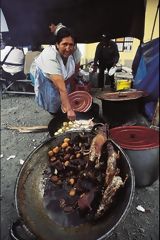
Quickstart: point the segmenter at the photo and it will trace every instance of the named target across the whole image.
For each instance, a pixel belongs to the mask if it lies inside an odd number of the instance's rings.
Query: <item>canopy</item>
[[[2,10],[6,19],[11,37],[14,43],[21,45],[27,45],[37,41],[42,44],[49,43],[50,39],[48,26],[50,22],[61,22],[72,29],[77,37],[77,43],[91,43],[100,41],[102,34],[110,34],[112,38],[125,37],[134,37],[143,40],[144,30],[145,8],[145,0],[99,0],[101,1],[93,0],[21,0],[2,0],[1,3]]]

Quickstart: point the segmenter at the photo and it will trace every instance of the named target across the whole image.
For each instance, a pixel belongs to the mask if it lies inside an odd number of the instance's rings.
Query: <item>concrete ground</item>
[[[11,239],[9,235],[10,228],[13,222],[17,220],[17,214],[15,206],[14,191],[16,181],[18,173],[21,167],[20,160],[25,160],[30,153],[41,143],[45,141],[49,136],[47,132],[35,133],[21,133],[15,130],[9,130],[4,127],[9,126],[34,126],[43,125],[47,126],[52,117],[46,112],[38,107],[34,101],[34,96],[24,96],[4,95],[1,101],[1,193],[0,197],[1,207],[1,240],[9,240]],[[159,240],[159,181],[157,180],[150,186],[143,188],[136,188],[133,203],[129,212],[124,222],[120,224],[113,234],[109,239],[112,240]],[[140,204],[145,210],[145,212],[138,211],[136,208]]]

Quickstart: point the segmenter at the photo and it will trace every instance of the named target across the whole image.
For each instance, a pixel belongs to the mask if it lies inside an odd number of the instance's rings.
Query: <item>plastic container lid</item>
[[[154,148],[159,147],[159,132],[153,129],[141,126],[125,126],[123,127],[118,127],[110,129],[110,135],[113,140],[123,148],[125,149],[136,150],[143,150],[150,149]]]

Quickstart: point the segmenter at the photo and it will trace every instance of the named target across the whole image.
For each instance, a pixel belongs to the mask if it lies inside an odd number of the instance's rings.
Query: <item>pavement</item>
[[[42,143],[49,138],[48,132],[30,133],[21,133],[16,130],[9,130],[5,128],[8,126],[47,126],[52,117],[50,114],[38,107],[34,101],[34,96],[19,96],[6,94],[1,100],[1,193],[0,197],[1,207],[1,240],[11,240],[10,233],[11,225],[18,219],[15,201],[14,190],[18,174],[22,166],[22,164],[30,153]],[[117,227],[111,237],[108,238],[111,240],[159,240],[159,182],[157,179],[152,185],[142,188],[136,188],[133,202],[130,210],[124,221]],[[102,111],[101,106],[101,101],[96,99],[95,102],[100,105],[100,111]],[[146,124],[145,120],[142,118],[139,124]],[[137,209],[138,205],[142,207],[143,211]],[[59,240],[55,239],[52,240]]]

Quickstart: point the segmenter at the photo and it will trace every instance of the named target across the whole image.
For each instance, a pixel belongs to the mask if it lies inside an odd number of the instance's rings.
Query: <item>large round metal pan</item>
[[[73,240],[97,240],[106,239],[115,229],[125,217],[129,210],[133,199],[134,191],[134,175],[128,159],[127,157],[121,148],[113,142],[116,149],[120,151],[121,157],[119,162],[122,176],[125,177],[126,174],[128,174],[128,178],[126,182],[124,187],[119,192],[117,204],[105,215],[98,221],[94,223],[87,223],[79,226],[66,228],[56,224],[47,214],[43,204],[44,182],[44,171],[46,170],[48,162],[48,155],[47,153],[50,147],[61,142],[64,137],[69,137],[72,139],[78,132],[74,132],[70,133],[67,133],[58,137],[50,139],[43,143],[28,156],[24,164],[21,169],[17,180],[15,192],[15,198],[17,211],[19,216],[23,221],[28,230],[36,236],[38,240],[62,240],[66,239]]]

